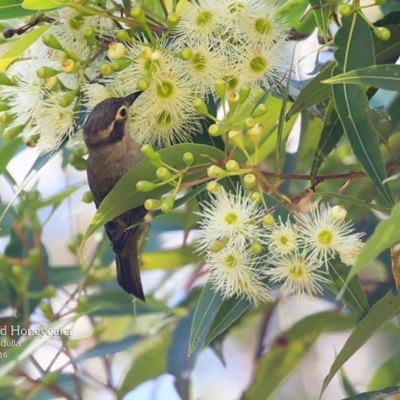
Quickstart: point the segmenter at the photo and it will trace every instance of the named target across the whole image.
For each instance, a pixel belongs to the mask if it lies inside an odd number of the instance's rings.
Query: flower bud
[[[113,71],[110,65],[111,64],[104,64],[100,66],[100,71],[103,76],[107,76],[110,75]]]
[[[215,83],[215,91],[220,98],[220,99],[224,99],[226,94],[227,88],[227,83],[222,79],[218,79]]]
[[[114,60],[110,65],[110,66],[113,71],[121,71],[126,68],[131,64],[131,61],[129,60]]]
[[[95,44],[96,40],[95,36],[95,32],[93,28],[91,27],[85,27],[83,31],[83,35],[88,45],[91,46]]]
[[[23,278],[24,274],[23,269],[18,265],[13,265],[11,269],[12,275],[18,279],[19,280],[21,280]]]
[[[24,142],[27,147],[34,148],[36,145],[40,137],[40,135],[39,134],[35,134],[24,138]]]
[[[121,29],[117,31],[117,38],[122,41],[131,41],[132,39],[128,32],[126,30],[122,29]]]
[[[190,166],[192,165],[194,160],[194,156],[193,153],[189,152],[185,152],[182,158],[185,165]]]
[[[85,312],[88,305],[88,299],[85,297],[80,297],[77,302],[76,311],[77,313],[81,313]]]
[[[243,183],[245,188],[245,189],[249,191],[252,190],[255,185],[257,180],[255,175],[251,173],[244,175]]]
[[[140,52],[140,56],[145,59],[148,60],[150,60],[152,56],[153,52],[153,51],[150,47],[146,46],[143,46]]]
[[[145,157],[151,160],[156,161],[161,161],[161,157],[160,156],[154,149],[150,144],[144,144],[141,148],[141,152],[143,155]]]
[[[48,303],[44,302],[41,302],[39,305],[39,309],[41,310],[43,314],[47,319],[52,320],[54,319],[54,314],[51,307]]]
[[[151,211],[159,209],[161,205],[161,201],[160,200],[152,199],[147,199],[144,204],[144,207],[149,211]]]
[[[171,178],[171,174],[169,170],[168,169],[164,167],[161,167],[157,169],[156,174],[157,178],[161,180],[161,181],[165,181]]]
[[[153,182],[145,181],[139,181],[136,183],[136,187],[138,191],[143,192],[147,192],[152,190],[156,188],[156,186]]]
[[[248,129],[245,135],[246,139],[250,140],[254,145],[254,146],[258,146],[261,140],[261,134],[264,128],[262,124],[258,123],[257,123],[250,129]]]
[[[333,219],[340,221],[344,220],[347,214],[347,211],[343,206],[339,205],[335,205],[335,206],[331,208],[330,213]]]
[[[245,84],[245,85],[242,86],[239,91],[239,99],[240,103],[243,103],[248,97],[251,91],[251,87]]]
[[[59,80],[57,76],[52,76],[54,77],[46,78],[44,80],[44,84],[49,88],[54,89],[59,91],[63,91],[67,90],[66,86]]]
[[[143,91],[147,90],[151,83],[152,77],[152,75],[150,71],[149,73],[143,76],[142,78],[138,80],[137,84],[137,88],[142,91]]]
[[[263,249],[263,248],[260,242],[256,240],[252,243],[251,247],[251,251],[252,251],[254,255],[257,255],[261,253]]]
[[[237,107],[239,104],[240,97],[238,93],[235,91],[233,91],[228,94],[228,99],[229,109],[232,111],[234,111]]]
[[[55,36],[51,34],[44,34],[42,38],[43,42],[46,46],[54,49],[59,50],[63,52],[67,52],[66,51]]]
[[[117,42],[113,42],[109,44],[107,53],[109,58],[113,60],[118,60],[124,57],[126,53],[126,48],[124,44],[122,43]]]
[[[28,252],[27,259],[28,263],[30,267],[36,268],[37,264],[40,262],[41,258],[41,253],[39,249],[37,248],[33,248]]]
[[[252,202],[256,205],[260,203],[261,203],[262,197],[260,193],[258,192],[252,192],[250,197]]]
[[[255,122],[253,118],[251,117],[249,117],[245,119],[244,124],[247,129],[248,129],[252,128],[255,124]]]
[[[141,6],[135,6],[131,9],[130,14],[134,21],[138,22],[143,25],[147,24],[146,23],[146,17]]]
[[[226,246],[229,241],[229,239],[228,237],[225,237],[218,239],[211,244],[210,247],[210,252],[215,253],[219,252],[220,251]]]
[[[193,51],[189,48],[185,48],[183,49],[177,53],[176,52],[176,56],[186,61],[191,59],[193,56]]]
[[[209,114],[206,103],[202,99],[198,98],[193,101],[193,106],[197,112],[198,112],[201,114],[206,116],[209,115]]]
[[[163,213],[165,213],[170,212],[173,208],[175,199],[171,196],[168,197],[162,200],[160,208]]]
[[[51,68],[50,67],[42,66],[36,72],[37,76],[41,79],[43,79],[53,77],[62,72],[62,71]]]
[[[78,92],[75,88],[74,90],[67,92],[60,97],[58,101],[58,102],[61,107],[66,107],[70,105],[76,98]]]
[[[89,190],[90,191],[86,191],[82,196],[81,201],[87,204],[89,204],[93,202],[93,193]]]
[[[76,31],[80,30],[81,27],[83,22],[83,17],[79,15],[76,16],[71,18],[67,19],[69,27],[73,30],[77,30]]]
[[[180,15],[175,12],[171,12],[168,14],[167,21],[167,25],[168,29],[172,30],[173,29],[177,26],[180,20]]]
[[[210,136],[217,137],[221,135],[221,131],[218,125],[216,124],[211,124],[208,129],[208,134],[209,132]]]
[[[10,126],[5,129],[4,130],[2,136],[5,139],[10,140],[15,138],[24,130],[25,126],[26,125],[17,125],[15,126]]]
[[[390,39],[391,35],[391,34],[390,30],[385,27],[375,27],[373,30],[373,32],[376,36],[379,39],[385,41]]]
[[[228,136],[240,150],[245,148],[244,143],[244,139],[242,133],[242,131],[238,129],[234,129],[234,130],[229,131]]]
[[[262,116],[266,114],[268,110],[267,106],[264,104],[259,104],[254,110],[251,115],[253,118],[257,118]]]
[[[265,227],[268,227],[274,224],[275,222],[274,218],[272,214],[268,214],[264,216],[262,222]]]
[[[339,8],[339,13],[344,17],[348,16],[354,11],[352,7],[347,4],[341,4]]]
[[[44,298],[51,298],[56,296],[57,292],[57,291],[56,287],[52,285],[49,285],[45,287],[42,293]]]
[[[221,185],[216,181],[209,181],[206,186],[206,190],[211,193],[216,194],[220,193],[222,189]]]
[[[69,59],[68,59],[64,61],[62,65],[63,72],[68,73],[75,73],[79,71],[80,67],[79,63]]]
[[[220,178],[228,176],[226,171],[219,167],[220,166],[213,165],[207,168],[207,175],[211,178],[217,179]]]
[[[233,160],[229,160],[225,165],[227,171],[230,172],[236,172],[240,170],[240,167],[236,160],[231,159]]]

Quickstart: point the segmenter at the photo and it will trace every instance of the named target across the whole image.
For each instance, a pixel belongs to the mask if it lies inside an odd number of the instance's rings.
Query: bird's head
[[[89,114],[85,122],[83,129],[83,134],[84,140],[88,148],[102,147],[113,144],[120,141],[124,138],[125,134],[129,134],[129,108],[142,92],[138,91],[125,97],[117,98],[110,98],[103,101],[96,105]]]

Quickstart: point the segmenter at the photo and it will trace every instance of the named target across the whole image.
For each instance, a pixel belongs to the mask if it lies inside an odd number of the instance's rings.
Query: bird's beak
[[[126,97],[127,102],[128,100],[129,105],[132,105],[135,100],[139,97],[142,92],[143,91],[138,91],[136,92],[131,94],[127,96]]]

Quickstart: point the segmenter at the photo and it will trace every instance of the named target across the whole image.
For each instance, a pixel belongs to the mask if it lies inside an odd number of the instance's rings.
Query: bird
[[[90,112],[84,124],[83,131],[83,136],[88,152],[88,156],[86,165],[88,184],[93,196],[94,204],[98,207],[120,178],[140,161],[143,157],[139,145],[130,135],[129,123],[130,117],[130,108],[142,92],[139,91],[124,97],[106,99],[97,104]],[[126,229],[145,217],[147,211],[143,205],[128,210],[105,224],[105,229],[112,246],[116,259],[117,279],[120,286],[128,293],[145,302],[145,298],[140,275],[138,256],[138,245],[141,235],[141,230],[138,226]]]

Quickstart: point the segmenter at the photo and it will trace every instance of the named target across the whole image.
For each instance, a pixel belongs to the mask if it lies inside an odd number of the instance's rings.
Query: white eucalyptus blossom
[[[263,229],[259,223],[262,213],[261,208],[255,205],[249,194],[243,194],[239,185],[237,185],[235,193],[223,191],[215,195],[211,195],[211,202],[205,201],[202,205],[202,211],[198,213],[202,218],[200,225],[200,231],[198,236],[196,246],[199,252],[208,252],[213,244],[222,238],[226,239],[237,248],[244,251],[246,247],[254,241],[259,239]]]
[[[303,296],[305,294],[313,297],[313,294],[322,293],[322,289],[321,284],[328,284],[329,282],[326,272],[321,270],[321,265],[322,267],[324,262],[312,255],[307,255],[303,252],[293,251],[278,258],[273,261],[274,267],[269,267],[266,273],[269,278],[271,283],[283,283],[281,289],[290,293],[291,294]]]
[[[354,253],[354,248],[360,246],[360,240],[364,233],[356,233],[353,222],[351,221],[346,221],[342,218],[336,218],[330,207],[323,203],[315,207],[309,215],[297,213],[296,218],[301,244],[313,256],[323,261],[327,265],[329,259],[333,258],[336,254],[340,254],[342,258],[346,259],[346,256]]]
[[[208,261],[210,272],[210,280],[215,290],[221,293],[224,298],[230,298],[234,296],[247,299],[256,305],[260,302],[269,302],[273,301],[268,286],[264,283],[265,275],[264,268],[260,265],[259,260],[250,250],[245,250],[232,243],[218,252],[209,254]]]

